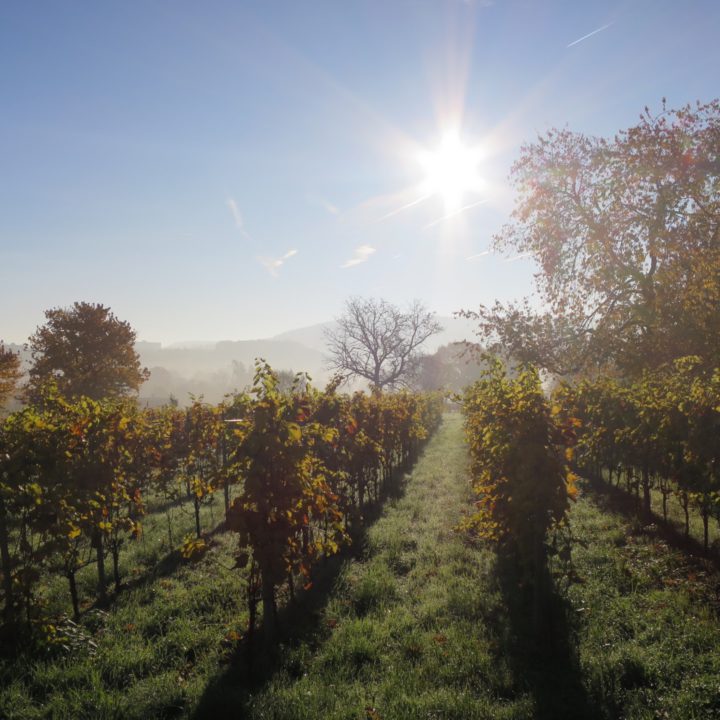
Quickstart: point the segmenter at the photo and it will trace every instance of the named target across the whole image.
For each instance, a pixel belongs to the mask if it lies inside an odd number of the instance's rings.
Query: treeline
[[[315,560],[334,554],[361,524],[366,503],[379,499],[394,470],[413,461],[424,441],[441,421],[442,398],[408,393],[341,395],[336,380],[323,391],[313,388],[306,377],[299,374],[291,388],[283,391],[277,374],[263,361],[256,366],[252,390],[214,406],[196,399],[189,408],[141,409],[129,399],[65,398],[52,383],[44,387],[35,402],[8,416],[0,425],[0,571],[4,629],[12,635],[37,626],[44,620],[39,588],[50,573],[65,577],[75,620],[79,619],[81,603],[75,576],[85,565],[97,566],[97,600],[106,602],[111,568],[116,590],[121,584],[119,557],[124,545],[140,539],[147,498],[164,499],[168,508],[175,502],[190,501],[194,511],[196,538],[186,538],[182,551],[186,558],[200,557],[207,548],[201,525],[201,506],[218,493],[223,495],[227,527],[239,534],[237,566],[246,576],[252,629],[257,605],[262,599],[265,630],[271,638],[275,624],[275,597],[278,586],[308,577]]]
[[[560,387],[555,395],[556,401],[564,416],[579,419],[577,455],[578,466],[587,475],[606,476],[610,482],[621,483],[636,496],[646,519],[651,517],[653,488],[660,493],[663,520],[668,521],[668,497],[676,495],[684,513],[684,532],[687,537],[690,532],[690,512],[697,512],[702,519],[704,549],[709,547],[709,524],[712,517],[720,520],[720,369],[708,369],[698,357],[685,357],[657,370],[645,371],[636,379],[620,379],[604,376]]]

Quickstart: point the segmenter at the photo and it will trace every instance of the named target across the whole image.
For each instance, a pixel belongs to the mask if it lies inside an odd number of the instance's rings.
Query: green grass
[[[667,498],[667,520],[668,524],[678,536],[684,536],[685,528],[685,516],[678,496],[671,492]],[[699,552],[703,543],[704,531],[703,523],[699,508],[690,502],[689,515],[689,537]],[[711,516],[708,527],[708,545],[716,554],[720,553],[720,522]],[[651,498],[651,507],[655,520],[658,524],[663,523],[662,494],[658,487],[653,487],[650,492]],[[618,491],[626,494],[629,506],[633,501],[633,495],[626,490],[626,484],[623,478],[620,483]],[[608,473],[604,470],[603,475],[604,482],[608,482]],[[613,477],[613,485],[617,484],[617,479]]]
[[[559,584],[553,647],[539,647],[528,634],[517,591],[507,577],[500,577],[493,552],[452,530],[470,501],[461,417],[449,415],[425,449],[402,492],[388,500],[358,547],[318,569],[312,589],[286,614],[286,631],[274,655],[256,655],[249,670],[242,646],[227,637],[231,630],[242,634],[247,623],[242,576],[232,566],[236,540],[231,534],[215,533],[211,550],[198,564],[186,564],[170,553],[193,527],[192,514],[177,509],[176,545],[170,548],[163,514],[148,517],[144,542],[130,547],[122,563],[131,586],[120,593],[105,612],[87,607],[65,650],[40,656],[30,649],[12,662],[0,661],[0,718],[211,718],[387,720],[394,719],[666,718],[684,720],[720,717],[720,624],[714,586],[719,579],[711,563],[690,559],[607,506],[586,487],[571,513],[577,583]],[[52,602],[67,611],[66,588],[59,584]],[[204,528],[221,519],[219,503],[212,519],[204,509]],[[84,590],[90,596],[94,578],[89,567]]]
[[[711,562],[688,558],[658,538],[650,527],[647,533],[631,518],[608,511],[587,495],[578,502],[572,513],[573,533],[587,543],[585,547],[577,545],[573,553],[575,565],[582,582],[574,584],[566,591],[576,617],[579,661],[584,684],[605,717],[694,719],[720,717],[720,607],[716,593],[720,577]]]
[[[150,513],[144,520],[144,540],[128,544],[121,556],[121,570],[125,586],[104,611],[93,607],[96,578],[95,567],[85,568],[78,576],[84,611],[78,629],[59,623],[60,633],[69,632],[68,648],[40,649],[32,646],[15,658],[0,660],[0,718],[127,718],[172,717],[187,711],[201,697],[207,682],[225,660],[228,649],[222,641],[231,630],[243,632],[247,622],[242,575],[233,566],[237,542],[231,533],[213,535],[212,547],[202,562],[195,565],[182,562],[177,551],[184,536],[195,532],[191,505],[174,507],[171,512],[174,544],[169,543],[165,513]],[[47,613],[71,613],[67,585],[61,577],[47,583],[42,593]],[[213,507],[202,508],[202,526],[210,531],[224,515],[220,498]]]
[[[380,519],[370,528],[362,557],[346,563],[317,622],[316,636],[284,649],[273,677],[246,703],[246,717],[286,719],[305,718],[532,718],[532,697],[523,689],[517,690],[508,660],[498,655],[498,629],[487,619],[500,611],[501,596],[495,585],[492,553],[472,546],[452,530],[469,500],[466,473],[466,453],[459,416],[449,416],[422,456],[402,497],[387,503]]]
[[[160,499],[151,498],[148,502],[147,514],[142,517],[143,534],[138,541],[126,539],[121,550],[119,565],[121,580],[125,585],[142,582],[147,578],[170,571],[176,562],[177,551],[186,536],[195,536],[195,522],[192,502],[184,501],[168,505]],[[40,601],[44,606],[44,613],[50,617],[72,612],[67,580],[59,575],[48,577],[40,590]],[[93,562],[77,572],[77,582],[82,606],[86,609],[92,607],[95,601],[97,588],[97,573],[94,551],[92,557]],[[201,531],[210,533],[224,518],[222,494],[218,493],[201,506]],[[109,592],[113,588],[111,556],[106,557],[106,572],[110,583]],[[82,557],[88,557],[87,548]],[[170,522],[170,534],[168,530],[168,518]]]

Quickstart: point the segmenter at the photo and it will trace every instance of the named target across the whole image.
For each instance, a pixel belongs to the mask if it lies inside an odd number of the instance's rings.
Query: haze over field
[[[151,376],[140,388],[140,401],[155,404],[166,403],[171,395],[182,403],[187,402],[190,393],[203,396],[206,401],[219,402],[225,394],[251,384],[255,358],[264,358],[279,370],[308,372],[315,384],[321,386],[330,379],[332,372],[328,366],[325,331],[335,326],[333,320],[320,324],[294,329],[270,338],[238,341],[224,340],[214,342],[194,341],[182,341],[168,345],[157,342],[140,341],[135,345],[142,364],[150,370]],[[474,324],[462,318],[438,317],[443,330],[429,339],[423,346],[423,353],[432,354],[441,346],[474,339]],[[30,365],[30,352],[21,345],[10,345],[11,349],[21,354],[25,369]]]

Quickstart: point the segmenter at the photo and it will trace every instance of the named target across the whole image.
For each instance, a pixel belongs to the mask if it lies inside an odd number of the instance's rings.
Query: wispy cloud
[[[326,198],[318,195],[307,195],[307,201],[322,208],[328,212],[329,214],[337,216],[341,214],[340,209]]]
[[[279,258],[258,257],[257,259],[268,271],[272,277],[278,277],[278,270],[286,261],[296,255],[298,251],[295,249],[291,249]]]
[[[348,260],[339,267],[343,268],[347,268],[366,262],[372,254],[376,252],[375,248],[368,245],[363,245],[355,249],[355,250],[352,258]]]
[[[532,256],[532,252],[524,252],[512,257],[507,259],[505,262],[509,262],[508,263],[517,261],[523,259],[528,258]]]
[[[246,228],[242,215],[236,202],[233,198],[228,198],[226,201],[226,205],[229,209],[233,217],[236,227],[244,237],[245,237],[249,240],[253,240]]]
[[[609,28],[613,23],[609,23],[596,29],[589,33],[569,43],[566,47],[569,48],[597,34]]]
[[[491,254],[491,250],[486,250],[472,255],[465,258],[466,261],[473,261],[479,259],[488,255]]]

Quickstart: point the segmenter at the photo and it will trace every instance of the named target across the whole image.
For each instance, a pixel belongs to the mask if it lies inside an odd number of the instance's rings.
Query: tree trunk
[[[268,572],[262,572],[262,591],[263,613],[263,625],[264,643],[267,648],[271,647],[274,643],[276,636],[276,631],[275,592],[274,584],[270,578]]]
[[[293,574],[291,570],[288,574],[288,578],[287,580],[288,584],[288,588],[290,600],[294,602],[296,598],[295,597],[295,588]]]
[[[101,603],[105,603],[107,599],[106,587],[107,583],[104,556],[103,536],[97,528],[93,533],[92,540],[92,545],[96,548],[97,556],[98,588],[98,598]]]
[[[118,592],[120,588],[121,583],[119,569],[119,548],[117,543],[113,543],[111,549],[112,558],[113,562],[113,574],[115,586],[115,591]]]
[[[643,507],[642,505],[644,519],[650,521],[652,514],[650,488],[650,475],[647,466],[644,466],[642,472]]]
[[[301,530],[302,540],[302,551],[304,556],[308,556],[309,552],[310,534],[308,525],[304,525]]]
[[[200,505],[199,498],[194,494],[194,511],[195,519],[196,535],[199,540],[201,536],[200,521]]]
[[[247,579],[246,597],[249,617],[248,621],[247,640],[247,680],[251,685],[253,681],[253,663],[255,648],[255,635],[258,599],[257,595],[258,575],[258,567],[255,561],[252,560]]]
[[[172,531],[172,526],[170,508],[168,507],[166,514],[168,535],[169,545],[169,549],[172,550],[174,543]]]
[[[684,512],[684,530],[685,538],[689,538],[690,531],[689,526],[689,499],[686,491],[682,491],[680,498],[680,502]]]
[[[535,639],[537,641],[543,636],[543,608],[545,596],[543,585],[543,567],[544,553],[543,542],[541,538],[536,538],[533,551],[533,624]]]
[[[7,518],[4,500],[0,495],[0,566],[2,570],[3,578],[3,590],[5,598],[4,613],[4,622],[8,628],[12,628],[14,617],[14,602],[12,582],[12,564],[9,549],[9,539],[7,525]]]
[[[76,623],[80,623],[80,615],[79,602],[76,582],[75,571],[73,570],[67,570],[66,576],[68,580],[73,610],[73,618]]]

